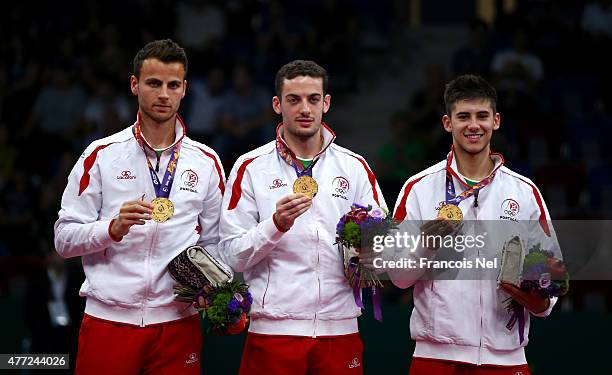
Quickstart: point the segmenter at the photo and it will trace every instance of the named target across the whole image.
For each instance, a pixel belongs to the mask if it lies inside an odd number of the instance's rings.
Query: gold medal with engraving
[[[173,216],[174,212],[174,206],[172,202],[167,198],[159,198],[159,197],[152,200],[151,202],[153,205],[152,219],[157,222],[161,223],[167,221]]]
[[[301,176],[297,179],[296,179],[293,185],[293,192],[297,194],[304,194],[312,199],[317,194],[318,190],[318,185],[315,179],[309,176]]]
[[[453,204],[446,204],[440,208],[438,216],[448,220],[451,221],[459,222],[463,220],[463,214],[461,210],[457,205]]]

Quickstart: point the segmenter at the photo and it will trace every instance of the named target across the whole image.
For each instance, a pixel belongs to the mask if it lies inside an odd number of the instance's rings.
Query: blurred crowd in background
[[[37,339],[36,332],[47,336],[58,325],[40,318],[46,314],[45,301],[59,290],[72,308],[73,332],[77,329],[84,302],[76,296],[83,277],[78,261],[62,261],[53,253],[53,228],[67,176],[87,144],[133,124],[138,107],[128,88],[133,56],[147,41],[170,37],[186,49],[189,59],[188,92],[179,110],[191,137],[216,149],[228,174],[237,156],[272,139],[278,119],[271,110],[274,74],[281,65],[294,59],[313,59],[330,72],[330,90],[340,107],[343,100],[366,89],[359,79],[372,76],[369,55],[383,55],[398,45],[390,42],[412,27],[410,1],[324,0],[293,2],[266,0],[190,1],[156,0],[37,2],[27,0],[13,3],[0,13],[0,282],[0,296],[25,302],[25,312],[36,311],[36,316],[23,316],[30,333],[31,352],[51,352],[39,346],[50,340]],[[444,111],[444,83],[459,73],[479,73],[497,87],[503,126],[493,140],[493,149],[503,153],[510,168],[533,179],[541,189],[553,219],[610,219],[612,215],[612,153],[605,152],[612,130],[612,53],[612,0],[593,1],[516,1],[509,11],[499,11],[491,22],[476,18],[475,1],[462,2],[457,17],[468,30],[466,44],[456,46],[449,61],[432,61],[424,73],[424,85],[413,89],[411,97],[380,123],[361,124],[356,117],[350,127],[369,126],[372,136],[387,131],[389,140],[370,153],[369,161],[380,182],[388,204],[392,206],[406,178],[442,159],[449,149],[449,138],[439,124]],[[578,298],[579,287],[567,309],[612,311],[611,287],[600,282],[595,299]]]

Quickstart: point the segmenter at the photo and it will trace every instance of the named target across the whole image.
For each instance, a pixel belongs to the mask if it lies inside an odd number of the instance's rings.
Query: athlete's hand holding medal
[[[312,204],[312,198],[306,195],[299,193],[301,194],[290,194],[280,199],[276,204],[276,211],[273,216],[273,219],[280,230],[287,231],[292,227],[296,219],[310,208]]]
[[[161,223],[166,221],[172,217],[174,212],[174,207],[172,202],[166,198],[155,198],[150,202],[144,201],[144,193],[140,200],[127,201],[123,203],[116,218],[114,219],[110,229],[110,233],[115,240],[119,240],[129,232],[132,225],[144,225],[146,220],[151,220]]]
[[[297,166],[296,162],[292,160],[290,164],[294,167],[298,178],[294,181],[293,188],[293,193],[282,198],[276,203],[276,211],[273,216],[273,219],[279,229],[285,232],[289,230],[293,225],[296,219],[310,208],[312,204],[312,200],[316,195],[318,191],[318,185],[316,181],[312,176],[312,169],[317,161],[313,161],[310,166],[301,170]]]
[[[144,196],[143,193],[142,199],[138,200],[127,201],[123,203],[119,211],[119,215],[113,220],[110,230],[111,237],[117,241],[119,240],[128,233],[132,225],[144,225],[146,220],[151,220],[154,209],[154,205],[151,203],[143,200]]]
[[[439,237],[443,237],[450,234],[454,232],[456,228],[454,224],[450,221],[443,217],[439,216],[435,219],[427,222],[420,227],[420,229],[424,238]],[[426,241],[431,246],[427,247],[431,250],[436,250],[441,242],[437,241]]]
[[[443,237],[456,231],[463,220],[463,214],[458,204],[466,199],[476,195],[493,180],[495,174],[492,174],[476,184],[472,187],[464,191],[458,195],[455,194],[455,189],[450,169],[450,153],[447,159],[446,186],[446,196],[445,203],[439,210],[437,218],[427,222],[420,228],[424,236],[438,236]],[[436,246],[436,241],[428,241],[432,246]],[[430,247],[431,250],[435,250],[437,247]]]
[[[174,214],[174,205],[169,197],[180,154],[181,143],[179,142],[173,147],[169,162],[166,168],[161,183],[145,151],[144,154],[150,174],[156,197],[150,203],[144,201],[145,194],[138,200],[124,202],[120,209],[118,217],[113,220],[110,230],[112,238],[118,241],[129,232],[131,225],[144,225],[146,220],[153,219],[154,222],[162,223],[170,219]],[[141,136],[140,125],[138,122],[134,128],[135,135],[144,152],[144,148]]]
[[[428,236],[444,237],[458,231],[463,219],[463,214],[460,208],[455,204],[451,203],[447,203],[441,207],[436,218],[427,222],[420,227],[422,233],[425,238]],[[431,250],[436,250],[441,241],[427,241]]]

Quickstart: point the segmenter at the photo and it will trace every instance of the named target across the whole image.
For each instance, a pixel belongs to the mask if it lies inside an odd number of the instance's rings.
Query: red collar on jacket
[[[175,131],[175,141],[170,145],[163,150],[164,151],[172,147],[182,141],[186,134],[186,127],[183,121],[178,114],[176,114]],[[156,151],[147,141],[142,134],[140,130],[140,126],[141,116],[139,111],[137,114],[137,119],[136,123],[134,123],[132,131],[136,139],[141,147],[145,147],[153,151]]]
[[[456,160],[454,156],[454,144],[447,156],[447,164],[446,168],[450,173],[453,176],[466,188],[470,188],[464,180],[464,179],[459,176]],[[494,168],[487,177],[489,177],[496,173],[505,163],[504,157],[500,154],[491,151],[489,155],[494,162]]]
[[[282,122],[276,127],[276,147],[279,154],[289,165],[295,165],[293,164],[302,165],[297,162],[295,153],[290,149],[283,138],[284,130],[284,126]],[[321,131],[323,139],[323,146],[321,150],[317,153],[313,159],[313,161],[319,158],[325,151],[334,141],[336,137],[336,135],[332,129],[324,122],[322,122]]]

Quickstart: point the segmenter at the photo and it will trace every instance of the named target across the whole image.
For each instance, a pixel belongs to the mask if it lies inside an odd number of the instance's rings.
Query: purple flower
[[[353,203],[352,208],[355,209],[353,208],[358,208],[366,210],[366,211],[370,209],[372,207],[370,206],[365,206],[355,203]]]
[[[339,236],[343,231],[345,226],[345,222],[344,219],[341,219],[338,223],[336,227],[336,232]]]
[[[241,305],[239,301],[238,301],[234,298],[232,298],[230,302],[229,302],[227,306],[229,311],[233,314],[238,312],[239,309],[241,309]]]
[[[239,293],[235,293],[233,296],[234,299],[240,303],[244,302],[243,301],[243,296]]]
[[[251,293],[247,291],[244,295],[243,301],[241,303],[243,310],[248,312],[252,304],[253,300]]]
[[[372,209],[369,213],[370,216],[375,219],[380,219],[381,221],[386,218],[387,215],[383,209],[379,207],[375,207],[377,208]]]
[[[540,277],[538,281],[539,281],[539,284],[540,288],[544,289],[548,288],[551,284],[551,277],[550,273],[543,273]]]
[[[540,278],[542,274],[547,272],[547,266],[544,264],[537,264],[530,267],[523,272],[523,279],[526,280],[534,280],[538,281]]]

